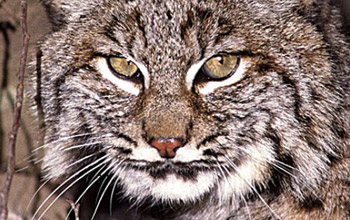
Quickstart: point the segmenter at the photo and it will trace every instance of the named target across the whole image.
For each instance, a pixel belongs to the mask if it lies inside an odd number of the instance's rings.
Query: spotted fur
[[[52,22],[52,31],[40,44],[33,87],[38,115],[42,122],[45,154],[43,168],[46,179],[59,179],[62,184],[59,188],[69,191],[81,206],[81,219],[236,219],[349,219],[350,184],[349,135],[350,129],[349,88],[350,60],[349,33],[344,23],[338,3],[334,1],[293,0],[277,1],[257,0],[199,1],[84,0],[42,0]],[[244,63],[243,77],[232,84],[223,86],[219,85],[203,94],[200,85],[195,84],[196,65],[221,52],[239,55]],[[102,75],[98,62],[118,53],[130,58],[147,69],[143,74],[147,79],[138,93],[132,93]],[[185,140],[184,146],[176,151],[174,159],[162,159],[156,149],[150,146],[149,141],[153,138],[175,137]]]

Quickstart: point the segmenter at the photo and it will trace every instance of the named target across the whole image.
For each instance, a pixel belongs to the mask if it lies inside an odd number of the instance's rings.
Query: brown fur
[[[334,1],[304,1],[300,0],[272,1],[245,0],[241,1],[114,1],[42,0],[51,18],[53,30],[40,45],[41,53],[33,85],[38,93],[36,103],[45,132],[45,155],[43,167],[47,179],[65,179],[69,182],[77,181],[71,189],[62,180],[62,187],[78,198],[86,188],[92,187],[81,201],[82,219],[154,219],[349,219],[350,183],[349,139],[350,125],[350,57],[349,36],[338,4]],[[191,67],[222,53],[240,56],[243,76],[229,85],[210,79],[197,82],[201,69],[191,78]],[[108,80],[102,67],[109,56],[131,57],[141,71],[143,82],[132,87],[129,81],[116,76]],[[185,141],[173,159],[161,158],[156,150],[149,145],[154,138],[177,138]],[[108,195],[112,196],[112,216],[108,216],[110,201]],[[218,85],[213,91],[203,92],[209,85]],[[92,184],[95,180],[103,186]],[[91,203],[97,198],[101,203]]]

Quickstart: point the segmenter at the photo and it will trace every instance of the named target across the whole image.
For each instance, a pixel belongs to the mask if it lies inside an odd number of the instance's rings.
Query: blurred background
[[[13,118],[13,104],[15,100],[16,90],[16,74],[19,68],[19,63],[22,50],[22,31],[20,25],[20,12],[21,14],[20,0],[0,0],[0,103],[0,191],[2,188],[7,166],[8,142],[8,135],[11,129]],[[36,190],[42,183],[39,172],[40,165],[34,160],[34,156],[31,152],[38,145],[35,139],[38,126],[32,117],[28,107],[28,103],[24,103],[22,111],[22,118],[16,145],[16,173],[13,182],[10,198],[9,207],[12,213],[9,219],[20,219],[23,214],[28,218],[48,195],[53,185],[46,184],[35,197],[31,200]],[[31,37],[29,45],[28,63],[35,57],[37,42],[48,32],[50,27],[45,12],[41,6],[39,0],[27,0],[28,6],[28,13],[27,17],[28,31]],[[44,219],[65,219],[65,210],[70,206],[64,199],[60,199],[55,205],[55,207],[50,209]],[[27,76],[30,70],[26,71]]]
[[[0,101],[0,188],[6,173],[8,134],[11,128],[13,116],[13,106],[15,95],[15,86],[16,80],[15,76],[18,70],[19,62],[22,49],[22,35],[19,21],[20,13],[20,0],[0,0]],[[30,113],[26,102],[22,112],[22,119],[17,142],[16,153],[16,167],[17,171],[13,182],[9,206],[13,214],[9,219],[23,219],[19,217],[25,212],[25,216],[30,216],[33,212],[47,196],[52,185],[45,185],[35,197],[30,201],[37,188],[41,185],[39,170],[39,166],[33,159],[32,151],[37,145],[35,141],[37,126]],[[35,57],[37,43],[49,30],[49,24],[43,9],[38,0],[27,0],[28,4],[28,17],[27,21],[29,30],[31,37],[29,47],[29,61]],[[55,205],[55,207],[50,209],[48,213],[44,219],[65,219],[64,214],[69,205],[64,199],[60,199]],[[334,0],[339,2],[342,6],[344,15],[350,22],[350,0]]]

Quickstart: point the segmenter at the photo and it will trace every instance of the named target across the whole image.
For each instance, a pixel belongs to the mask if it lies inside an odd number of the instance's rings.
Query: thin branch
[[[29,171],[30,175],[26,174],[35,178],[35,189],[39,188],[41,184],[41,177],[39,165],[34,162],[35,156],[30,152],[33,152],[34,148],[33,147],[33,142],[28,129],[24,120],[20,120],[21,127],[25,140],[25,141],[27,148],[28,154],[30,155],[28,160],[33,171]],[[14,103],[15,101],[13,97],[9,91],[7,87],[6,89],[7,95],[8,100],[10,103],[13,113],[15,111],[14,107],[15,107]],[[38,194],[33,201],[32,209],[32,213],[34,213],[37,208],[38,208],[40,200],[40,194]],[[22,168],[15,167],[16,172]],[[22,172],[21,170],[21,174],[24,174],[23,170]]]
[[[10,54],[10,42],[9,31],[15,31],[15,27],[12,26],[11,23],[7,22],[0,22],[0,33],[2,33],[4,40],[4,45],[5,45],[4,49],[3,60],[2,59],[3,64],[2,71],[3,75],[0,84],[0,106],[3,100],[3,94],[8,87],[8,82]],[[1,107],[0,109],[0,149],[3,149],[5,144],[5,129],[4,129],[2,120],[3,118],[3,113]],[[2,150],[0,150],[0,166],[1,170],[6,168],[5,167],[2,161],[3,156],[2,155]]]
[[[19,66],[19,70],[17,74],[17,84],[16,103],[13,123],[11,132],[9,136],[8,155],[8,163],[6,180],[1,193],[0,194],[1,203],[0,212],[1,210],[0,217],[1,220],[8,220],[8,206],[7,208],[9,194],[13,177],[15,170],[15,148],[18,129],[20,125],[20,119],[23,100],[24,81],[24,77],[27,59],[29,41],[30,37],[27,28],[27,21],[26,23],[27,15],[27,4],[26,0],[21,0],[21,19],[20,17],[22,31],[23,35],[23,46],[21,58]]]
[[[30,164],[34,170],[35,172],[33,173],[40,173],[40,169],[38,166],[38,165],[33,162],[35,158],[34,154],[30,154],[32,153],[34,149],[33,145],[33,141],[30,134],[29,130],[24,120],[20,119],[21,129],[22,130],[25,141],[27,148],[28,154],[30,155],[29,160]],[[15,110],[15,101],[13,96],[10,92],[8,88],[6,88],[7,98],[8,102],[9,101],[11,108],[14,113]]]

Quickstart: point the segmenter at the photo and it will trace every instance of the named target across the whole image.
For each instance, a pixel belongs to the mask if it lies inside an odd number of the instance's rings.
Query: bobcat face
[[[115,183],[122,186],[125,196],[141,200],[151,197],[157,201],[186,202],[197,201],[208,194],[219,200],[228,200],[257,192],[257,188],[265,189],[277,179],[276,185],[292,187],[299,196],[316,186],[323,171],[327,169],[329,155],[338,155],[336,136],[330,126],[335,117],[334,111],[339,104],[340,94],[336,90],[337,84],[322,37],[310,21],[298,14],[306,6],[303,2],[291,0],[281,8],[276,1],[165,1],[155,2],[105,0],[85,3],[80,1],[48,3],[49,10],[56,14],[53,21],[57,28],[44,42],[41,47],[42,54],[41,77],[37,86],[40,90],[46,130],[44,167],[48,178],[64,177],[73,179],[93,174],[110,175],[111,180],[106,187],[112,187]]]

